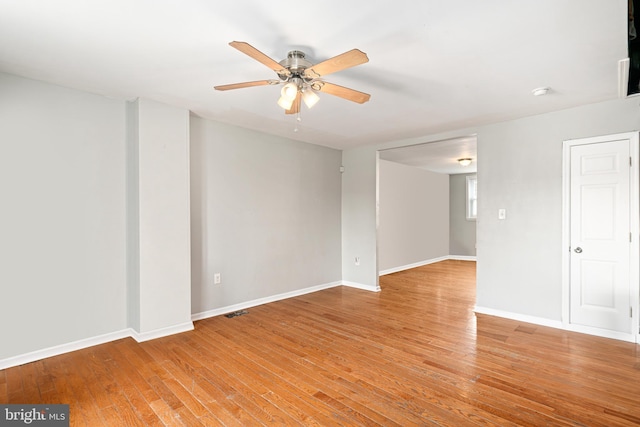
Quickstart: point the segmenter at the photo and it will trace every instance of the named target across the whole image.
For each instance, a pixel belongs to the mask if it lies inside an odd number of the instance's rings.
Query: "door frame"
[[[562,256],[562,323],[564,329],[599,336],[633,342],[640,343],[640,215],[639,132],[635,131],[602,136],[569,140],[563,141],[563,206],[562,213],[563,217]],[[571,147],[579,145],[594,144],[610,141],[614,139],[629,139],[631,160],[630,175],[630,230],[632,238],[630,245],[630,266],[629,277],[631,293],[630,301],[633,313],[631,318],[632,326],[630,334],[580,325],[570,324],[570,221],[571,217],[570,206],[570,197]]]

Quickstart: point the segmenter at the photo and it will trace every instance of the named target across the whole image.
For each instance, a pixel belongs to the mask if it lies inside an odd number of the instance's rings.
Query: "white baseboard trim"
[[[373,292],[380,292],[381,289],[379,285],[367,285],[355,282],[346,281],[342,281],[342,285],[345,286]]]
[[[454,255],[449,255],[448,259],[452,260],[467,261],[477,261],[477,257],[476,256],[472,256]]]
[[[560,329],[565,329],[563,323],[559,321],[533,316],[510,312],[479,306],[475,306],[474,311],[475,313],[495,316],[528,323]]]
[[[398,272],[410,269],[415,268],[434,263],[443,261],[449,259],[448,255],[447,256],[440,257],[418,262],[401,266],[395,267],[389,269],[383,270],[379,272],[379,276],[381,276]]]
[[[573,324],[567,324],[564,328],[565,330],[575,332],[582,333],[594,336],[619,340],[629,342],[636,343],[636,340],[634,334],[630,333],[617,332],[615,331],[598,328],[579,325]]]
[[[0,360],[0,370],[17,366],[43,359],[78,350],[93,346],[102,344],[131,336],[131,329],[126,329],[118,331],[59,345],[39,350]]]
[[[473,311],[476,313],[500,317],[523,322],[560,329],[565,331],[581,333],[594,336],[613,339],[630,342],[636,342],[635,338],[633,334],[619,332],[573,324],[566,324],[561,321],[555,321],[549,319],[515,313],[483,307],[476,306]]]
[[[344,282],[339,281],[325,284],[324,284],[302,289],[257,299],[236,304],[206,311],[191,315],[192,321],[196,321],[225,314],[281,300],[303,295],[334,287],[340,286]]]
[[[411,269],[447,260],[475,261],[477,260],[475,256],[448,255],[444,256],[422,261],[414,263],[383,270],[379,272],[379,276],[381,276]]]
[[[130,337],[140,342],[188,331],[194,329],[193,322],[185,322],[185,323],[169,327],[141,333],[129,328],[101,335],[54,346],[15,356],[0,360],[0,370],[9,368],[71,352],[117,340]]]
[[[153,330],[145,332],[139,332],[133,329],[130,329],[130,336],[138,342],[142,342],[164,337],[171,335],[189,331],[194,330],[194,326],[192,321],[184,322],[184,323],[163,328]]]
[[[337,281],[329,283],[241,303],[199,313],[192,315],[192,321],[168,327],[145,332],[139,332],[130,328],[55,346],[15,356],[0,360],[0,370],[17,366],[43,359],[125,338],[131,337],[138,342],[142,342],[184,332],[194,330],[194,321],[224,314],[231,312],[310,293],[343,285],[375,292],[380,291],[379,287],[360,284],[353,282]]]

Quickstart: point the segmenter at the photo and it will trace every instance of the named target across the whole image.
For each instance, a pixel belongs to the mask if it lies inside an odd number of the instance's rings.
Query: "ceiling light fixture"
[[[320,99],[318,95],[309,87],[307,87],[302,93],[302,98],[308,108],[312,108],[319,100]]]
[[[540,87],[542,88],[537,88],[531,91],[534,96],[541,96],[545,95],[549,92],[550,88],[548,87]]]
[[[461,158],[457,160],[460,165],[464,167],[468,166],[472,163],[472,159],[470,158]]]
[[[298,90],[298,86],[300,83],[299,79],[292,79],[285,84],[281,90],[281,96],[277,102],[279,106],[286,110],[290,110],[296,98]]]
[[[286,110],[290,110],[292,106],[295,99],[295,96],[292,100],[284,96],[282,96],[278,99],[277,103],[279,106]]]
[[[281,91],[281,95],[287,99],[291,99],[291,100],[295,99],[296,96],[299,89],[299,86],[301,82],[299,78],[294,78],[284,85]]]
[[[278,62],[258,50],[246,42],[232,41],[229,45],[270,68],[278,75],[279,80],[271,79],[215,86],[214,89],[222,91],[258,86],[283,84],[281,95],[277,101],[278,105],[285,110],[286,115],[296,115],[296,120],[300,122],[301,105],[303,101],[308,108],[312,108],[319,100],[318,92],[322,92],[361,104],[369,101],[371,95],[323,81],[323,76],[365,63],[369,60],[366,54],[358,49],[354,49],[315,64],[307,60],[304,52],[296,50],[289,51],[286,59]]]
[[[281,91],[281,96],[278,102],[279,106],[286,110],[290,110],[294,107],[294,103],[300,103],[299,96],[308,108],[312,108],[321,98],[314,92],[322,88],[322,82],[312,80],[303,78],[301,74],[293,74],[293,77],[288,77]],[[299,106],[295,108],[299,114]],[[296,51],[296,54],[303,55],[302,53]]]

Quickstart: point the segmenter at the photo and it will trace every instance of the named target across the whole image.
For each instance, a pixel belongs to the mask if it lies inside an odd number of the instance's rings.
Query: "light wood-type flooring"
[[[338,287],[249,309],[249,314],[233,318],[217,317],[196,322],[194,331],[142,343],[125,339],[0,371],[0,403],[70,403],[72,425],[141,426],[164,425],[208,426],[295,425],[314,426],[355,425],[406,426],[418,425],[467,426],[640,426],[640,346],[473,313],[475,298],[475,262],[447,261],[381,277],[382,292],[376,293],[345,287]]]

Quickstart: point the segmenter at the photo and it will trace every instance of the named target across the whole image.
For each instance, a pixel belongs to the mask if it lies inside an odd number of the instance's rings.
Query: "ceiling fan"
[[[368,62],[368,58],[366,54],[358,49],[354,49],[314,65],[305,58],[305,52],[295,50],[288,52],[287,58],[278,63],[246,42],[232,41],[229,45],[258,61],[275,71],[279,79],[262,80],[215,86],[214,89],[222,91],[257,86],[284,84],[278,104],[284,109],[286,114],[298,114],[303,100],[309,109],[318,102],[319,98],[316,92],[322,92],[361,104],[367,102],[371,95],[324,81],[323,76]]]

